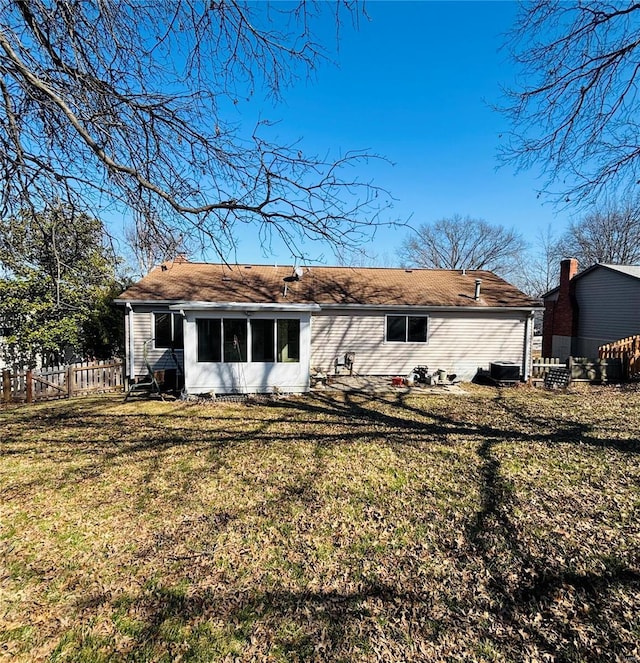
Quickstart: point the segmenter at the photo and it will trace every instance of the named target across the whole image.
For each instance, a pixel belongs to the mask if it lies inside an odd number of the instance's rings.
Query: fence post
[[[73,366],[69,365],[66,371],[67,393],[68,398],[72,398],[73,396],[74,387],[73,383],[74,373]]]
[[[2,401],[8,403],[11,399],[11,372],[7,369],[2,370]]]
[[[33,403],[33,385],[32,370],[28,369],[26,372],[25,384],[26,392],[26,403]]]

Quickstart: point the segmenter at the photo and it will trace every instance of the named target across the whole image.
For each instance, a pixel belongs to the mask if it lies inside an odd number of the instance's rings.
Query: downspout
[[[531,311],[525,322],[524,354],[523,363],[523,381],[527,382],[531,373],[532,359],[532,343],[534,320],[535,311]]]
[[[128,376],[130,381],[135,381],[135,377],[134,346],[135,348],[134,337],[133,312],[131,302],[126,302],[127,316],[128,349],[127,367]]]

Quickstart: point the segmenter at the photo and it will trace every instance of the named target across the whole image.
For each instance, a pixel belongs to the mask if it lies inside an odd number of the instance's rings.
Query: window
[[[296,319],[277,320],[277,361],[286,363],[293,362],[299,362],[300,358],[300,321]]]
[[[243,319],[233,319],[223,319],[223,362],[247,362],[247,322]]]
[[[386,340],[389,342],[399,342],[426,343],[427,339],[427,316],[401,316],[389,315],[386,319]]]
[[[156,348],[167,348],[184,349],[183,330],[183,323],[181,314],[168,312],[166,313],[154,313],[154,342]]]
[[[427,318],[424,316],[407,316],[407,342],[426,342],[427,338]]]
[[[300,361],[300,321],[296,319],[250,319],[248,326],[246,319],[223,318],[197,318],[196,322],[197,340],[197,362],[224,362],[228,363],[239,362],[271,363],[276,362],[291,363]],[[248,328],[249,324],[251,333],[250,349],[248,341]]]
[[[197,362],[220,362],[222,357],[221,350],[222,343],[221,328],[221,319],[196,319],[197,335]]]
[[[400,342],[406,342],[406,316],[387,316],[387,335],[386,337],[387,341]]]
[[[251,360],[254,362],[275,362],[275,351],[274,334],[275,322],[273,319],[269,320],[253,319],[251,322]]]

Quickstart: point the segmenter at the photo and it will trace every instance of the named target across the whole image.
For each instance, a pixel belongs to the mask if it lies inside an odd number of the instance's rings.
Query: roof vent
[[[476,279],[475,282],[475,287],[474,300],[477,301],[480,299],[481,285],[482,282],[481,279]]]
[[[248,270],[248,269],[252,269],[252,265],[245,265],[244,268]]]
[[[413,269],[405,269],[404,271],[407,273],[412,273],[413,271]]]

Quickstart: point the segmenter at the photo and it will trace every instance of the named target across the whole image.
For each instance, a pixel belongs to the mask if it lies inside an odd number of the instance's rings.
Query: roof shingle
[[[445,307],[537,307],[539,303],[491,272],[483,270],[451,270],[327,267],[305,267],[299,280],[293,280],[293,270],[290,266],[232,265],[197,263],[178,260],[160,265],[120,295],[120,301],[177,302],[260,303],[337,305]],[[481,279],[481,294],[478,302],[474,298],[475,279]]]

